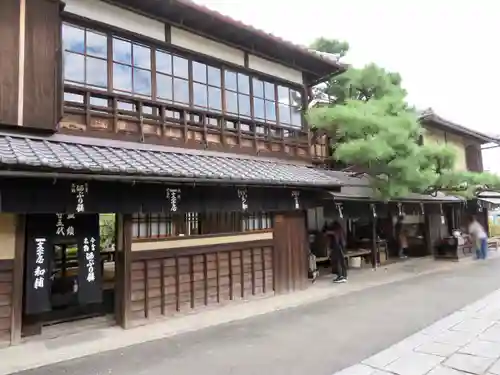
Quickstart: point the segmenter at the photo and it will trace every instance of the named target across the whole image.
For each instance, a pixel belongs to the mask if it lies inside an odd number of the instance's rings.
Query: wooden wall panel
[[[0,34],[2,38],[0,45],[0,123],[12,125],[17,124],[18,99],[19,59],[19,34],[20,0],[2,0],[0,3]]]
[[[274,247],[275,283],[275,290],[278,294],[306,288],[308,265],[307,260],[308,252],[306,232],[305,212],[299,213],[289,213],[275,216],[274,225],[274,235],[275,243]]]
[[[61,84],[61,58],[60,41],[61,25],[59,1],[51,0],[26,0],[26,28],[24,96],[23,126],[49,130],[55,130],[60,114],[62,89]]]
[[[189,253],[172,255],[171,251],[165,251],[162,255],[156,252],[155,257],[151,258],[142,252],[134,255],[131,267],[131,285],[129,318],[133,321],[148,319],[163,316],[182,314],[231,301],[245,299],[274,293],[273,282],[273,267],[272,256],[273,248],[268,243],[261,246],[257,245],[250,247],[245,244],[234,244],[234,249],[218,251],[211,250],[204,252],[204,248],[200,248],[198,252],[194,252],[190,249]]]
[[[11,314],[12,308],[12,299],[13,277],[13,260],[0,260],[0,346],[7,345],[10,343],[11,335],[11,326],[12,318]]]

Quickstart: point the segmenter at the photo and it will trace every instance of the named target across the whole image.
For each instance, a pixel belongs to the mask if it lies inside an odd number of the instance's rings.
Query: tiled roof
[[[311,186],[339,186],[339,180],[324,173],[320,170],[304,165],[290,164],[276,160],[236,156],[232,154],[194,151],[177,148],[169,148],[158,146],[137,145],[131,142],[117,142],[66,136],[39,137],[23,136],[16,134],[0,134],[0,167],[5,168],[29,169],[86,173],[105,175],[114,174],[136,176],[148,176],[153,180],[157,177],[168,177],[219,182],[233,182],[268,185]]]

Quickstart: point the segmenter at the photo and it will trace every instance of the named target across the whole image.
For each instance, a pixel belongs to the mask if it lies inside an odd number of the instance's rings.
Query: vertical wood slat
[[[229,250],[227,253],[228,254],[229,270],[229,280],[230,296],[230,300],[233,300],[234,298],[234,291],[233,280],[234,276],[233,273],[233,269],[232,265],[233,265],[231,253]]]
[[[216,255],[216,281],[217,299],[217,303],[220,303],[220,263],[219,252],[217,252]]]
[[[244,272],[244,254],[243,250],[241,250],[239,251],[240,255],[240,272],[241,290],[241,297],[244,298],[245,296],[245,291]]]
[[[144,289],[145,287],[144,296],[144,314],[145,318],[149,318],[149,279],[148,270],[149,262],[147,261],[143,261],[144,271]]]
[[[161,315],[165,315],[165,307],[166,301],[165,294],[166,296],[165,279],[165,269],[164,271],[165,263],[165,259],[161,259],[160,262],[160,285],[161,291],[160,289],[161,307]]]
[[[251,271],[252,289],[252,295],[255,295],[256,293],[256,285],[255,272],[255,250],[253,247],[251,250]]]
[[[194,278],[194,256],[189,256],[189,266],[190,282],[190,286],[191,308],[194,308],[195,306],[195,297]]]
[[[179,264],[179,260],[177,256],[175,258],[175,279],[176,277],[175,287],[176,299],[175,297],[176,303],[176,311],[179,312],[180,310],[180,277]]]
[[[204,282],[204,303],[206,307],[208,304],[208,269],[207,258],[207,254],[203,254],[203,262]]]
[[[265,256],[265,248],[262,248],[261,255],[262,272],[263,284],[263,293],[265,294],[267,291],[266,269]]]

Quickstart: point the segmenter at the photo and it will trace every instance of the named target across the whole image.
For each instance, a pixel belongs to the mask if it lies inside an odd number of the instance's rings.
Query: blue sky
[[[358,65],[374,62],[390,70],[398,71],[403,77],[403,83],[409,94],[409,101],[420,108],[432,107],[438,114],[464,126],[488,133],[500,134],[500,123],[497,109],[500,105],[497,92],[500,85],[500,3],[493,0],[462,1],[458,0],[310,0],[306,2],[285,0],[195,0],[199,3],[298,44],[306,45],[319,36],[341,39],[350,42],[351,48],[347,62]],[[496,161],[500,155],[500,149],[483,152],[485,167],[500,174],[500,164]]]

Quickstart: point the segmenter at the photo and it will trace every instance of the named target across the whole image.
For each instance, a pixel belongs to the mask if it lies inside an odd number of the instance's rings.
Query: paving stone
[[[447,367],[442,366],[438,366],[429,372],[427,375],[462,375],[466,374],[466,373]]]
[[[375,368],[360,364],[355,365],[342,370],[341,371],[334,374],[335,375],[373,375]]]
[[[435,367],[442,362],[446,358],[442,357],[428,354],[420,353],[413,352],[398,359],[390,364],[383,369],[398,375],[422,375],[426,374]]]
[[[485,341],[478,340],[474,340],[469,344],[461,349],[460,348],[460,353],[468,354],[482,357],[495,359],[500,358],[500,343]]]
[[[492,365],[495,360],[490,358],[479,357],[472,355],[456,353],[454,354],[444,362],[444,365],[458,370],[473,374],[481,375]]]
[[[498,360],[489,370],[489,374],[498,375],[500,375],[500,360]]]
[[[464,346],[477,336],[474,334],[469,332],[459,331],[453,331],[449,330],[433,337],[432,341],[461,347]]]
[[[490,327],[482,333],[479,337],[480,340],[500,343],[500,323],[497,323]]]
[[[465,332],[469,332],[475,334],[479,334],[483,332],[494,324],[494,322],[489,320],[472,318],[463,321],[454,326],[449,330]]]
[[[362,364],[382,369],[399,358],[401,357],[402,353],[394,348],[389,348],[378,353],[362,361]]]
[[[446,357],[447,357],[456,352],[460,349],[460,346],[453,345],[435,342],[430,342],[422,345],[414,349],[417,353],[418,352]]]

